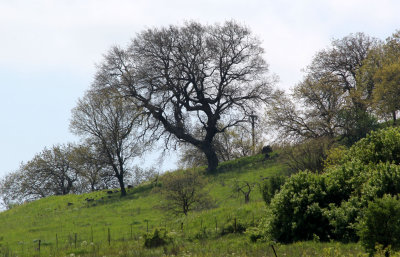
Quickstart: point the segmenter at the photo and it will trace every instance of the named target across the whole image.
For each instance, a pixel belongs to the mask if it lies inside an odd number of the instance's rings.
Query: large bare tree
[[[118,181],[121,191],[121,196],[126,196],[125,182],[126,176],[129,171],[129,165],[133,158],[137,157],[142,154],[146,147],[145,143],[138,139],[138,135],[140,132],[139,126],[140,112],[124,99],[119,93],[112,89],[94,90],[93,89],[86,92],[85,96],[79,100],[77,105],[72,111],[72,116],[70,126],[71,131],[76,134],[84,137],[96,150],[101,161],[107,165],[113,171],[114,175]]]
[[[173,26],[149,29],[138,34],[127,48],[114,47],[108,53],[99,67],[96,77],[96,84],[102,87],[108,87],[117,88],[121,94],[134,100],[138,108],[142,108],[146,113],[152,125],[169,138],[190,144],[201,150],[206,155],[209,171],[215,171],[219,161],[213,145],[213,141],[216,134],[221,133],[230,128],[249,121],[249,115],[260,109],[261,104],[269,98],[273,81],[266,77],[268,66],[263,58],[264,51],[259,40],[253,35],[249,29],[234,22],[227,22],[222,25],[204,25],[194,22],[189,22],[181,26]],[[202,133],[195,133],[199,128]]]

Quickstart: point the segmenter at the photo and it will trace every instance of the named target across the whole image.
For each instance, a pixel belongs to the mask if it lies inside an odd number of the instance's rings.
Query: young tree
[[[121,96],[117,91],[111,89],[95,90],[93,89],[88,91],[83,98],[79,100],[77,105],[72,111],[72,117],[70,125],[71,131],[76,134],[84,137],[96,150],[100,160],[113,170],[114,175],[118,180],[121,191],[121,196],[126,196],[125,182],[124,180],[129,171],[128,165],[132,159],[141,155],[146,148],[146,143],[139,139],[140,127],[140,112]]]
[[[117,88],[121,94],[134,100],[138,108],[143,109],[152,123],[170,138],[190,144],[201,150],[206,157],[208,165],[208,171],[215,171],[219,161],[213,142],[216,135],[225,131],[229,128],[248,121],[249,115],[258,110],[261,104],[269,98],[271,90],[272,81],[265,76],[268,70],[268,66],[263,58],[264,51],[259,40],[251,34],[249,29],[234,22],[227,22],[222,25],[205,26],[195,22],[190,22],[182,26],[149,29],[138,34],[127,49],[116,47],[112,48],[106,56],[96,75],[96,84],[105,87]],[[202,133],[195,134],[197,128],[201,129]]]
[[[166,201],[163,208],[175,214],[182,214],[187,215],[189,211],[195,209],[199,209],[204,207],[210,205],[211,200],[208,194],[204,189],[206,182],[205,178],[195,170],[187,169],[189,170],[180,170],[173,173],[169,173],[165,174],[162,178],[162,183],[161,192]]]
[[[240,181],[239,180],[235,180],[233,186],[233,192],[239,194],[241,193],[244,197],[244,200],[245,204],[249,203],[250,201],[250,195],[257,183],[244,180]]]

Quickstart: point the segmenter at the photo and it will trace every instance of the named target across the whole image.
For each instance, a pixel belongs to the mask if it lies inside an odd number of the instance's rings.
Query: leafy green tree
[[[170,139],[189,144],[201,150],[207,159],[208,171],[212,172],[216,171],[219,161],[214,142],[216,135],[224,132],[228,129],[248,122],[250,114],[257,112],[265,101],[269,100],[272,85],[274,81],[267,77],[268,66],[263,57],[264,51],[259,40],[253,36],[249,29],[234,22],[226,22],[221,25],[203,25],[196,22],[189,22],[181,26],[172,26],[145,30],[137,35],[126,49],[116,47],[111,49],[100,66],[96,76],[96,84],[102,87],[110,87],[118,89],[123,96],[134,100],[135,104],[144,110],[149,123],[153,125],[149,131],[156,131]],[[196,133],[199,128],[202,133]]]

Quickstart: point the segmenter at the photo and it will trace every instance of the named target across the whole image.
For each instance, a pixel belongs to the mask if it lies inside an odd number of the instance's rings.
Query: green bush
[[[352,197],[347,201],[343,201],[340,206],[331,203],[328,208],[324,209],[324,215],[329,221],[330,228],[329,235],[330,239],[338,240],[345,243],[358,241],[359,237],[358,237],[355,225],[357,224],[357,218],[359,217],[361,210],[361,205],[359,199],[356,197]]]
[[[145,239],[144,245],[145,247],[150,248],[166,245],[172,242],[172,238],[169,236],[167,230],[164,228],[155,228],[153,232],[151,233],[146,233],[144,236],[144,241]]]
[[[390,128],[373,131],[364,138],[354,144],[350,149],[348,156],[351,159],[357,159],[366,164],[372,163],[377,164],[380,162],[393,162],[396,164],[400,164],[400,128],[396,127],[390,127]]]
[[[359,161],[355,160],[340,166],[335,166],[328,168],[322,176],[324,176],[327,190],[327,201],[334,204],[338,207],[342,201],[346,201],[353,195],[361,195],[361,187],[369,177],[367,173],[368,168],[363,164]]]
[[[377,244],[382,245],[383,249],[391,248],[394,250],[400,250],[400,202],[397,196],[384,195],[383,198],[377,199],[369,203],[359,224],[358,225],[358,233],[362,244],[369,252],[373,253]]]
[[[285,183],[286,177],[287,176],[280,175],[277,175],[270,177],[265,180],[261,188],[262,194],[264,201],[268,204],[270,204],[271,200],[276,193],[280,190],[281,186]]]
[[[322,208],[327,207],[326,196],[326,189],[323,177],[313,173],[305,171],[306,172],[300,172],[290,177],[282,187],[279,193],[272,199],[270,207],[271,212],[271,218],[267,224],[267,233],[270,233],[271,239],[277,240],[284,243],[301,240],[309,240],[317,236],[322,240],[328,239],[328,230],[329,222],[323,214]]]
[[[366,205],[368,201],[371,201],[376,198],[382,198],[386,194],[395,195],[400,194],[400,166],[398,165],[387,163],[381,163],[369,167],[370,169],[368,180],[364,183],[361,194],[361,198]]]
[[[333,156],[321,174],[317,174],[307,171],[300,172],[288,178],[278,193],[273,196],[276,190],[267,191],[275,186],[275,180],[265,182],[270,184],[264,184],[262,193],[265,201],[271,200],[268,217],[265,217],[259,226],[248,233],[253,240],[263,239],[270,240],[277,240],[284,243],[302,240],[311,240],[316,237],[322,240],[334,239],[346,242],[358,240],[356,225],[370,201],[381,198],[386,194],[394,196],[400,194],[400,130],[395,127],[370,133],[366,138],[359,141],[348,150],[343,149],[335,150]],[[339,156],[341,151],[344,156]]]

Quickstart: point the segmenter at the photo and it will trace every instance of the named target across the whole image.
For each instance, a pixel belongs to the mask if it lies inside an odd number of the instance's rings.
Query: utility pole
[[[255,116],[253,112],[251,112],[253,113],[249,116],[251,120],[252,132],[252,153],[254,156],[255,152],[255,119],[256,121],[258,117],[256,114]]]

